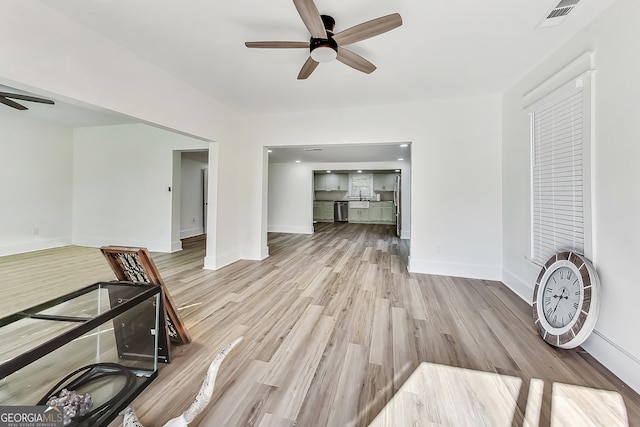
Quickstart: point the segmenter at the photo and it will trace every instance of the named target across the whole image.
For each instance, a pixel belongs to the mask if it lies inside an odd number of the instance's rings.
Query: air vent
[[[560,24],[572,10],[573,10],[580,0],[561,0],[551,11],[546,18],[540,23],[539,27],[541,28],[553,26]]]
[[[554,9],[547,17],[547,19],[555,18],[565,16],[569,14],[570,12],[575,6],[569,6],[567,7]]]

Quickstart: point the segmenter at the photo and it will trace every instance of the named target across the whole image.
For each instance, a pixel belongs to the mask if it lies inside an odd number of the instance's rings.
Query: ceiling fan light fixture
[[[329,62],[337,58],[337,50],[338,46],[336,42],[331,38],[327,39],[312,39],[310,43],[310,55],[313,60],[320,63],[325,62]]]
[[[311,52],[311,57],[317,62],[329,62],[337,58],[337,51],[328,46],[324,47],[320,47],[315,49]]]

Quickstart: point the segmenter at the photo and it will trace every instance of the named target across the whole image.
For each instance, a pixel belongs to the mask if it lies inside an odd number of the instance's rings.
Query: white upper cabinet
[[[314,177],[314,190],[317,191],[325,191],[326,189],[326,175],[324,174],[315,174]]]
[[[392,191],[394,190],[396,174],[374,174],[373,177],[374,187],[374,191]]]
[[[330,191],[337,190],[338,184],[338,178],[336,174],[327,174],[325,180],[326,191]]]
[[[345,173],[340,173],[342,174],[337,174],[338,178],[338,190],[343,191],[348,191],[349,183],[349,175]]]
[[[329,174],[314,174],[314,191],[348,191],[348,174],[337,174],[331,173]]]

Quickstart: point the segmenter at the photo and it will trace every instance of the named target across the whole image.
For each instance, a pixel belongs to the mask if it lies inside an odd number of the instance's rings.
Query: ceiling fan
[[[20,110],[28,110],[27,107],[14,101],[9,98],[33,102],[55,105],[54,101],[42,98],[24,95],[4,92],[0,92],[0,103],[4,104],[10,107]]]
[[[376,66],[361,56],[343,47],[344,46],[376,36],[401,26],[402,22],[401,16],[397,13],[377,18],[354,26],[335,34],[332,32],[336,21],[330,16],[320,14],[313,0],[292,0],[311,36],[310,42],[280,41],[266,41],[246,42],[245,45],[249,48],[306,48],[310,50],[310,55],[302,67],[297,78],[302,79],[308,78],[320,62],[328,62],[335,59],[359,71],[369,74],[375,70]]]

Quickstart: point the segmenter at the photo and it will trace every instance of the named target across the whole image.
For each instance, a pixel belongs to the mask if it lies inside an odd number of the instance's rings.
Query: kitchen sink
[[[369,208],[369,201],[349,201],[349,208]]]

